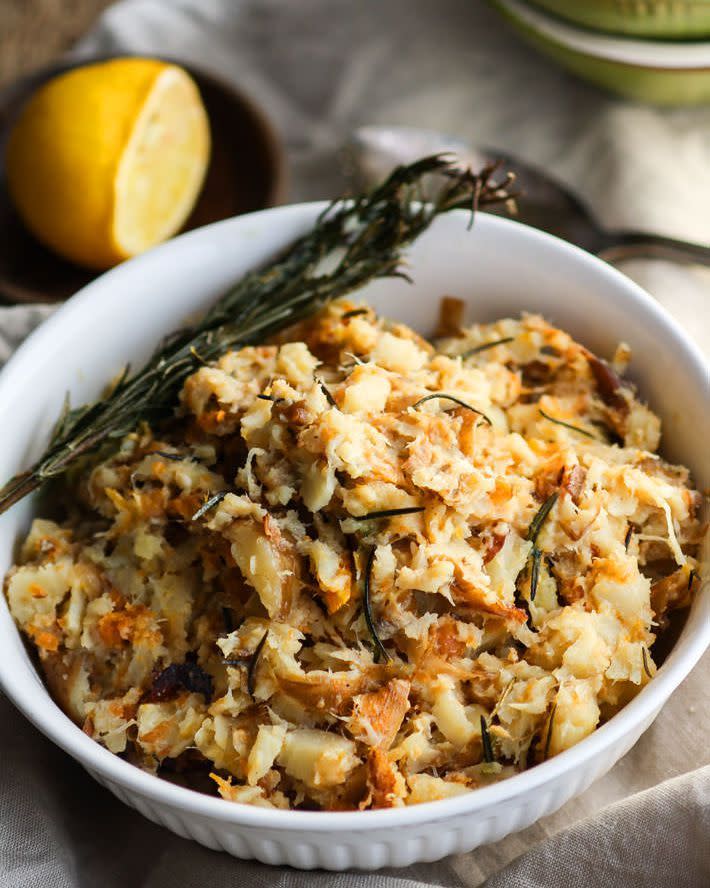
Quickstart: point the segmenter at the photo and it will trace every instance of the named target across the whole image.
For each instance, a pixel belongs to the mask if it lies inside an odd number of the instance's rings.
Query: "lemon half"
[[[58,76],[41,87],[25,106],[9,138],[6,161],[8,189],[24,222],[40,241],[66,258],[83,265],[103,270],[172,236],[184,224],[200,192],[209,161],[210,141],[208,118],[195,83],[181,67],[153,59],[123,58],[81,67]]]

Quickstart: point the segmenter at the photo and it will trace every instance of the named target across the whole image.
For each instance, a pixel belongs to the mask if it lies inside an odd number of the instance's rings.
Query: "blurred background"
[[[70,47],[92,24],[100,12],[110,4],[111,0],[0,0],[0,87],[7,85],[18,77],[48,63]]]
[[[123,55],[167,59],[183,66],[198,86],[212,134],[202,189],[160,229],[158,240],[190,227],[277,203],[331,197],[369,184],[398,162],[451,147],[474,165],[496,157],[519,173],[524,192],[520,219],[558,234],[616,263],[695,329],[696,302],[707,295],[710,223],[710,0],[623,2],[613,0],[380,0],[376,3],[313,0],[0,0],[0,299],[4,302],[50,302],[67,297],[102,269],[140,249],[105,251],[75,244],[90,214],[74,206],[85,186],[107,126],[77,113],[96,81],[91,75],[53,99],[51,116],[37,94],[66,70]],[[115,108],[128,100],[116,71],[97,106]],[[36,170],[44,170],[44,183],[72,181],[74,195],[39,193]],[[75,169],[58,161],[57,145],[74,154]],[[32,100],[39,106],[21,128],[15,125]],[[14,164],[5,147],[15,131]],[[71,218],[73,232],[58,230]],[[74,147],[84,145],[81,164]],[[157,241],[146,236],[141,249]]]

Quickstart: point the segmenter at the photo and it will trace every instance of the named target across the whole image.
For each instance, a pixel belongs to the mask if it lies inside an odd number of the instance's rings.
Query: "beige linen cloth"
[[[287,142],[294,200],[333,196],[343,187],[335,154],[345,135],[359,123],[397,123],[434,127],[513,152],[556,172],[587,198],[603,221],[710,241],[710,109],[660,111],[615,100],[573,80],[522,46],[485,4],[469,0],[125,0],[110,9],[77,51],[117,50],[162,53],[202,66],[233,82],[262,103]],[[414,888],[427,885],[502,888],[710,886],[710,708],[708,701],[710,654],[706,655],[633,750],[587,792],[528,829],[494,844],[437,863],[372,874],[307,873],[238,861],[179,838],[141,818],[92,781],[79,766],[38,734],[5,700],[0,700],[0,884],[9,888],[219,888],[253,886],[276,888]],[[710,352],[710,274],[704,270],[637,261],[625,269],[667,307]],[[0,309],[0,356],[3,360],[50,309]]]

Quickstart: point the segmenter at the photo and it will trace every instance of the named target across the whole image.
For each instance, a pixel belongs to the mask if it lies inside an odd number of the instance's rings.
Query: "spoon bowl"
[[[456,137],[423,128],[400,126],[363,126],[353,132],[345,149],[345,172],[358,187],[371,185],[383,179],[396,165],[409,163],[423,156],[442,152],[455,154],[463,165],[478,169],[484,165],[498,161],[515,174],[519,195],[516,199],[519,221],[559,237],[611,262],[641,257],[710,265],[710,246],[674,239],[651,233],[632,231],[608,231],[597,222],[589,208],[569,189],[546,172],[498,149],[472,146]],[[505,215],[506,210],[493,208],[487,212]]]

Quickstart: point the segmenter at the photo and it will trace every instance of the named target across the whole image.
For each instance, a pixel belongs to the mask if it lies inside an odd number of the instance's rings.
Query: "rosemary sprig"
[[[642,646],[642,651],[643,667],[645,672],[649,679],[654,678],[650,670],[648,659],[648,652],[646,646]]]
[[[472,348],[460,354],[460,356],[463,360],[486,351],[500,345],[506,344],[514,341],[514,337],[505,337],[500,339],[487,342]]]
[[[226,496],[228,491],[220,491],[212,496],[191,516],[191,520],[193,521],[197,520],[221,502]]]
[[[363,609],[367,626],[376,647],[376,661],[380,653],[386,661],[390,661],[390,656],[376,630],[372,614],[370,592],[371,594],[371,576],[374,562],[375,552],[376,551],[374,545],[370,550],[367,558],[364,577],[363,592]]]
[[[444,393],[433,393],[420,399],[412,405],[412,409],[416,409],[425,403],[433,399],[444,399],[452,402],[481,416],[487,422],[489,426],[493,426],[491,420],[485,413],[469,404],[456,396]]]
[[[109,393],[97,402],[64,412],[46,452],[32,467],[11,479],[0,491],[0,514],[50,479],[62,475],[81,458],[117,441],[134,429],[139,420],[161,418],[171,413],[184,380],[204,362],[211,362],[230,349],[264,341],[287,326],[308,317],[331,300],[341,297],[379,277],[406,277],[402,267],[403,250],[431,225],[436,217],[458,207],[475,211],[478,207],[511,202],[512,173],[496,179],[498,165],[489,165],[476,174],[457,166],[455,158],[437,154],[398,168],[379,186],[352,199],[336,201],[321,215],[313,229],[263,268],[247,274],[214,305],[195,326],[177,331],[163,342],[145,366],[133,377],[126,369]],[[443,183],[429,203],[424,200],[423,182],[434,172]]]
[[[480,723],[483,753],[484,761],[489,764],[494,762],[494,753],[486,719],[482,714],[480,717]]]
[[[425,506],[414,506],[410,507],[404,507],[370,512],[360,516],[349,516],[356,521],[365,521],[419,513],[425,511]]]
[[[539,407],[539,412],[544,418],[553,423],[564,427],[593,440],[598,440],[594,434],[586,430],[552,416],[547,413],[540,408]]]

